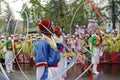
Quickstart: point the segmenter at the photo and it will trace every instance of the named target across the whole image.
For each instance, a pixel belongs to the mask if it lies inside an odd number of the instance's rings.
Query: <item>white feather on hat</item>
[[[113,29],[112,33],[116,32],[114,31]]]
[[[116,40],[116,38],[111,38],[114,40]]]
[[[64,35],[64,39],[65,38],[68,36]]]
[[[114,29],[114,31],[119,31],[116,29]]]
[[[83,30],[81,33],[84,34]]]
[[[104,32],[100,30],[100,33],[103,34],[104,34]]]
[[[11,40],[11,37],[8,37],[9,40]]]
[[[14,34],[17,36],[18,36],[18,34]]]
[[[107,37],[109,37],[109,35],[104,35]]]
[[[67,36],[70,36],[70,34],[67,34]]]
[[[37,39],[34,38],[31,40],[35,41]]]
[[[79,33],[75,32],[76,35]]]
[[[106,32],[111,32],[108,30],[106,30]]]
[[[2,34],[1,38],[5,38],[4,34],[3,36]]]
[[[13,35],[12,33],[11,37],[15,36]]]
[[[1,41],[4,41],[4,39],[1,39]]]
[[[22,37],[22,34],[18,35],[21,37]]]
[[[80,27],[78,26],[80,25],[75,25],[76,28]]]
[[[89,34],[84,35],[87,36],[89,37]]]

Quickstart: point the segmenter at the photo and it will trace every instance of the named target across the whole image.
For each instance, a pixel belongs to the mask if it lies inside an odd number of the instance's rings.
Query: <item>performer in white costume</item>
[[[5,43],[6,44],[6,48],[7,50],[5,56],[5,62],[7,73],[14,72],[13,67],[13,60],[12,62],[13,58],[13,49],[12,40],[11,39],[7,39]]]
[[[100,31],[98,27],[95,31],[95,34],[93,34],[89,41],[89,42],[92,46],[91,50],[92,54],[92,58],[93,70],[94,75],[95,74],[99,74],[99,72],[97,70],[97,65],[99,64],[100,52],[100,48],[99,48],[102,40],[100,36]]]
[[[67,65],[67,59],[65,55],[64,56],[65,50],[63,44],[63,40],[62,33],[61,29],[57,26],[53,27],[55,28],[55,33],[54,37],[56,44],[57,42],[58,49],[60,53],[61,57],[60,62],[58,64],[58,68],[56,70],[58,75],[62,70],[63,72],[63,70]],[[66,78],[66,73],[62,74],[64,75],[59,76],[56,80],[64,80],[65,76]]]

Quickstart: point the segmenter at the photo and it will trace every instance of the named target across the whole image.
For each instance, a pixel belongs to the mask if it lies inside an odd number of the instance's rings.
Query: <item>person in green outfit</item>
[[[5,59],[5,64],[7,72],[7,73],[14,72],[13,67],[13,60],[12,62],[13,58],[13,44],[14,40],[13,42],[14,39],[11,39],[10,37],[6,39],[5,43],[7,51],[6,50]]]
[[[92,54],[92,58],[93,70],[94,75],[95,74],[99,74],[99,72],[97,70],[97,64],[99,64],[100,52],[99,47],[102,41],[101,37],[100,36],[101,32],[100,34],[100,29],[98,28],[96,28],[94,33],[96,34],[94,34],[90,37],[89,42],[91,46],[91,50],[90,48]]]

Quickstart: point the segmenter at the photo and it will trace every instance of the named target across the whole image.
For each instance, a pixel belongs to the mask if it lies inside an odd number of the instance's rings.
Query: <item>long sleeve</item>
[[[54,50],[48,43],[47,51],[48,49],[48,62],[49,66],[54,66],[58,63],[60,59],[60,55],[58,50]]]
[[[56,65],[59,61],[60,59],[60,55],[58,51],[53,49],[50,45],[46,40],[41,40],[43,41],[37,41],[34,46],[34,51],[32,52],[34,52],[36,57],[35,62],[36,60],[36,66],[42,66],[40,65],[48,66],[52,66]]]

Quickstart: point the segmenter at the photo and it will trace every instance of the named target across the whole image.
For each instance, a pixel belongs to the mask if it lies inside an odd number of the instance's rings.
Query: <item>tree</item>
[[[70,32],[71,22],[72,19],[74,14],[75,14],[76,9],[84,2],[86,1],[84,0],[78,0],[74,1],[71,3],[67,3],[66,0],[50,0],[50,2],[43,6],[39,1],[40,0],[30,0],[30,4],[32,4],[31,8],[26,9],[28,10],[34,24],[35,27],[38,23],[37,21],[44,18],[51,19],[54,23],[54,25],[58,25],[59,26],[63,29],[64,28],[66,33],[69,33]],[[84,5],[82,5],[75,16],[74,20],[73,21],[72,27],[72,31],[74,31],[74,25],[76,24],[83,25],[87,25],[87,22],[89,17],[88,13],[90,12],[85,8],[86,7],[84,6],[89,4],[87,3]]]
[[[7,4],[6,8],[8,9],[5,10],[6,16],[6,20],[8,24],[9,22],[8,29],[7,30],[9,34],[13,34],[14,33],[15,25],[14,16],[12,11],[8,3],[5,4]]]
[[[21,16],[23,19],[23,30],[25,34],[26,30],[24,29],[27,29],[27,16],[30,17],[29,13],[30,14],[29,8],[28,10],[28,6],[27,6],[24,4],[23,3],[23,8],[26,6],[25,10],[24,11],[21,15]],[[26,14],[27,14],[27,15],[26,16]]]
[[[46,12],[45,13],[45,17],[52,19],[54,21],[55,25],[59,25],[60,27],[65,29],[66,33],[70,32],[71,22],[71,21],[76,10],[79,6],[80,5],[85,1],[83,0],[79,0],[75,1],[72,3],[66,3],[66,1],[64,0],[51,0],[50,3],[46,4],[46,9],[49,9],[50,11],[50,13]],[[75,16],[72,26],[74,26],[74,24],[76,24],[85,25],[87,22],[88,17],[86,17],[87,12],[85,8],[84,9],[84,5],[82,6],[81,7]],[[73,32],[74,31],[74,27],[72,27]]]
[[[100,6],[99,8],[103,15],[104,13],[104,17],[107,19],[105,20],[111,20],[113,24],[113,29],[117,28],[116,27],[115,23],[116,25],[116,22],[120,22],[120,17],[119,19],[120,15],[120,5],[119,7],[120,3],[120,0],[109,0],[108,5],[106,5],[103,7],[101,8]],[[110,15],[107,15],[108,13]],[[105,14],[106,12],[107,14]],[[103,11],[104,12],[102,12],[102,11]]]

